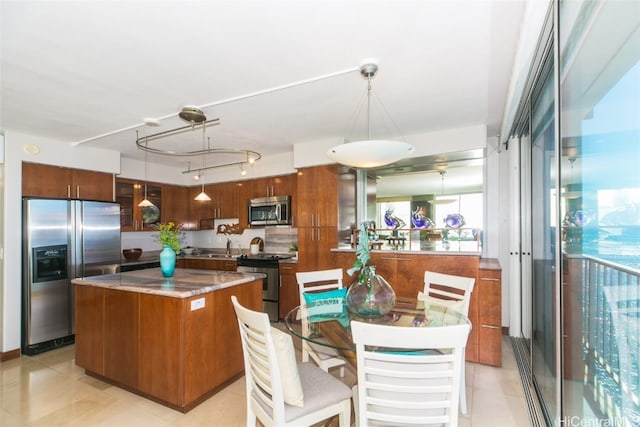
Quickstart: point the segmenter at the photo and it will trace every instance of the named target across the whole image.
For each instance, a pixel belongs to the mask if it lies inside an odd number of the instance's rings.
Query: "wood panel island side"
[[[262,307],[262,279],[265,274],[189,269],[176,269],[174,277],[164,278],[158,268],[72,280],[75,293],[75,341],[76,363],[89,375],[138,394],[182,412],[188,411],[242,375],[243,365],[242,348],[236,318],[230,298],[236,295],[241,304],[259,312]]]

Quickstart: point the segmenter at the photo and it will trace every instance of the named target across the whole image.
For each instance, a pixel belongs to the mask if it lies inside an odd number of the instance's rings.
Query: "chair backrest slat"
[[[356,347],[358,370],[358,417],[360,426],[379,423],[424,425],[434,423],[441,423],[448,426],[457,426],[460,388],[465,347],[470,329],[470,324],[440,327],[404,327],[381,325],[352,321],[351,326],[352,334]],[[408,349],[423,349],[418,351]]]
[[[424,272],[424,294],[436,298],[447,300],[452,300],[463,301],[461,312],[466,316],[468,315],[471,294],[473,290],[475,282],[475,278],[471,278],[428,271]]]

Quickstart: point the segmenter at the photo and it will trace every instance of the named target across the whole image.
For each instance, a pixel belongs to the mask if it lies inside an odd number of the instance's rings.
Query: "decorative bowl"
[[[129,249],[124,249],[122,252],[125,258],[130,261],[134,261],[140,258],[141,255],[143,251],[141,248],[133,248]]]
[[[195,249],[196,248],[190,247],[186,247],[181,249],[181,252],[186,255],[192,255]]]

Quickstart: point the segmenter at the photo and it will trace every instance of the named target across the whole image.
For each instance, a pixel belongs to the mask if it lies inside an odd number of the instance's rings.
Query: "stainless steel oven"
[[[269,254],[262,253],[257,255],[243,255],[237,258],[237,272],[263,273],[267,276],[263,280],[263,311],[269,315],[269,320],[276,323],[279,319],[279,292],[280,288],[279,269],[279,260],[292,257],[291,255]]]

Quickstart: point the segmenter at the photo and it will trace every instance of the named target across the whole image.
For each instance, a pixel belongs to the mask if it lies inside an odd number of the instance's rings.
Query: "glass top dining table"
[[[394,308],[384,316],[371,319],[359,318],[348,311],[344,303],[333,300],[318,300],[296,307],[285,316],[285,324],[290,333],[304,340],[320,345],[334,348],[340,352],[342,356],[355,366],[355,345],[352,339],[350,325],[351,320],[401,327],[436,327],[453,326],[470,323],[467,317],[452,308],[445,305],[424,302],[415,298],[396,297]]]

